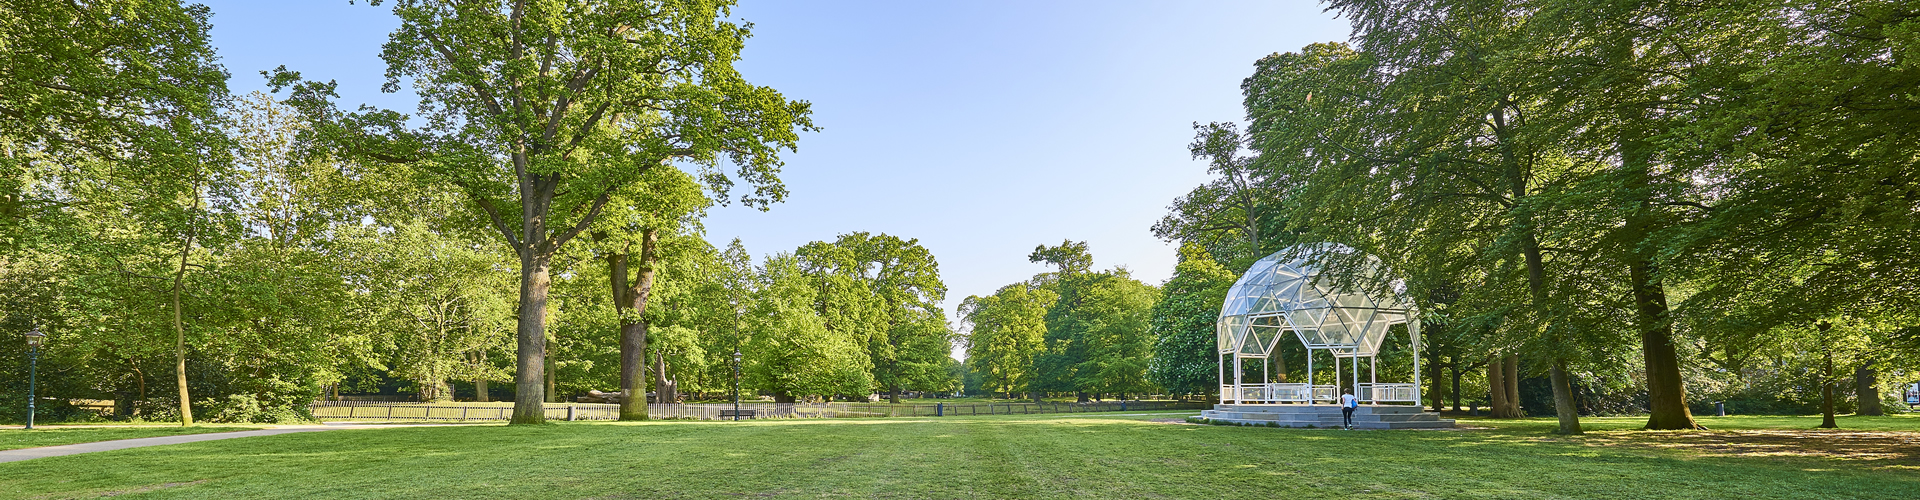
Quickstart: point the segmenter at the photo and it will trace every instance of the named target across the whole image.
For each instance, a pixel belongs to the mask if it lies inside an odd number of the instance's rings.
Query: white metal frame
[[[1350,253],[1354,250],[1339,245],[1325,244],[1295,247],[1269,255],[1252,265],[1230,289],[1217,322],[1217,353],[1220,357],[1220,391],[1222,404],[1311,404],[1336,401],[1342,387],[1354,388],[1357,399],[1370,404],[1405,403],[1420,405],[1420,322],[1417,309],[1396,291],[1377,297],[1358,290],[1336,289],[1318,279],[1321,270],[1311,261],[1318,255],[1328,252]],[[1392,325],[1405,324],[1413,354],[1413,383],[1380,383],[1376,378],[1377,356]],[[1307,383],[1273,383],[1270,358],[1280,351],[1282,338],[1292,335],[1307,349]],[[1310,385],[1315,379],[1315,352],[1326,351],[1334,361],[1334,384]],[[1387,279],[1384,266],[1369,255],[1364,272],[1376,279]],[[1258,360],[1261,376],[1258,382],[1246,383],[1250,360]],[[1360,383],[1359,360],[1364,357],[1369,363],[1368,382]],[[1340,371],[1345,358],[1351,377],[1343,385]]]

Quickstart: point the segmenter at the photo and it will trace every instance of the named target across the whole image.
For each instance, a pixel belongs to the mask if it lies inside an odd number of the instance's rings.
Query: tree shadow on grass
[[[1634,446],[1675,450],[1706,456],[1818,458],[1857,461],[1871,469],[1920,469],[1920,433],[1883,431],[1774,429],[1769,430],[1695,431],[1607,431],[1588,433],[1584,440],[1590,446]]]

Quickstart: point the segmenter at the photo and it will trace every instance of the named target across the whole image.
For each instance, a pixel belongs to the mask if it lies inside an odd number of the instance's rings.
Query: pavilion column
[[[1337,351],[1329,350],[1330,355],[1332,355],[1335,365],[1333,372],[1333,376],[1335,377],[1333,385],[1335,394],[1336,401],[1343,383],[1339,373],[1342,367]]]
[[[1226,364],[1220,361],[1221,354],[1216,349],[1216,360],[1217,372],[1219,376],[1218,381],[1219,396],[1218,400],[1221,404],[1225,404],[1227,400],[1227,380],[1225,374]]]
[[[1352,375],[1350,383],[1358,398],[1358,358],[1356,355],[1351,361],[1351,368],[1350,368]]]
[[[1242,389],[1242,380],[1243,368],[1242,359],[1237,351],[1233,354],[1234,358],[1234,380],[1235,404],[1245,404],[1244,399],[1244,392]]]
[[[1305,353],[1307,364],[1307,370],[1306,385],[1308,385],[1307,392],[1307,404],[1311,406],[1315,403],[1313,395],[1313,385],[1315,381],[1314,376],[1313,349],[1308,348]]]

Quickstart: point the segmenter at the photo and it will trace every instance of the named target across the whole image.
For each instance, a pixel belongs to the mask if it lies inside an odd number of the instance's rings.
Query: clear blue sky
[[[745,0],[733,15],[756,25],[740,67],[749,80],[813,102],[821,132],[804,135],[782,176],[793,194],[766,214],[741,207],[717,208],[706,222],[710,240],[720,247],[736,236],[761,256],[857,230],[917,238],[939,258],[950,310],[968,295],[983,295],[1047,269],[1024,258],[1037,244],[1087,240],[1098,267],[1126,266],[1137,279],[1157,284],[1171,275],[1176,249],[1148,231],[1171,200],[1206,180],[1205,166],[1187,154],[1192,122],[1242,120],[1238,85],[1263,55],[1296,50],[1312,42],[1345,40],[1350,26],[1310,1],[1016,1],[890,2]],[[312,79],[339,80],[345,104],[369,103],[406,112],[414,109],[414,96],[378,93],[384,69],[377,53],[396,22],[387,10],[339,0],[205,2],[213,9],[213,36],[237,93],[263,89],[257,72],[284,64]]]

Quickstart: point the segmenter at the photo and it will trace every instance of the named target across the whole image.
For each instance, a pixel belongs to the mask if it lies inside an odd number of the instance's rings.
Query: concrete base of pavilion
[[[1248,405],[1230,404],[1218,404],[1211,410],[1202,410],[1201,417],[1214,421],[1265,426],[1274,423],[1281,427],[1297,427],[1336,428],[1341,426],[1343,418],[1340,408],[1332,404],[1313,405],[1297,404]],[[1408,405],[1360,405],[1353,415],[1354,429],[1422,429],[1454,427],[1454,420],[1439,418],[1438,413],[1424,412],[1420,407]]]

